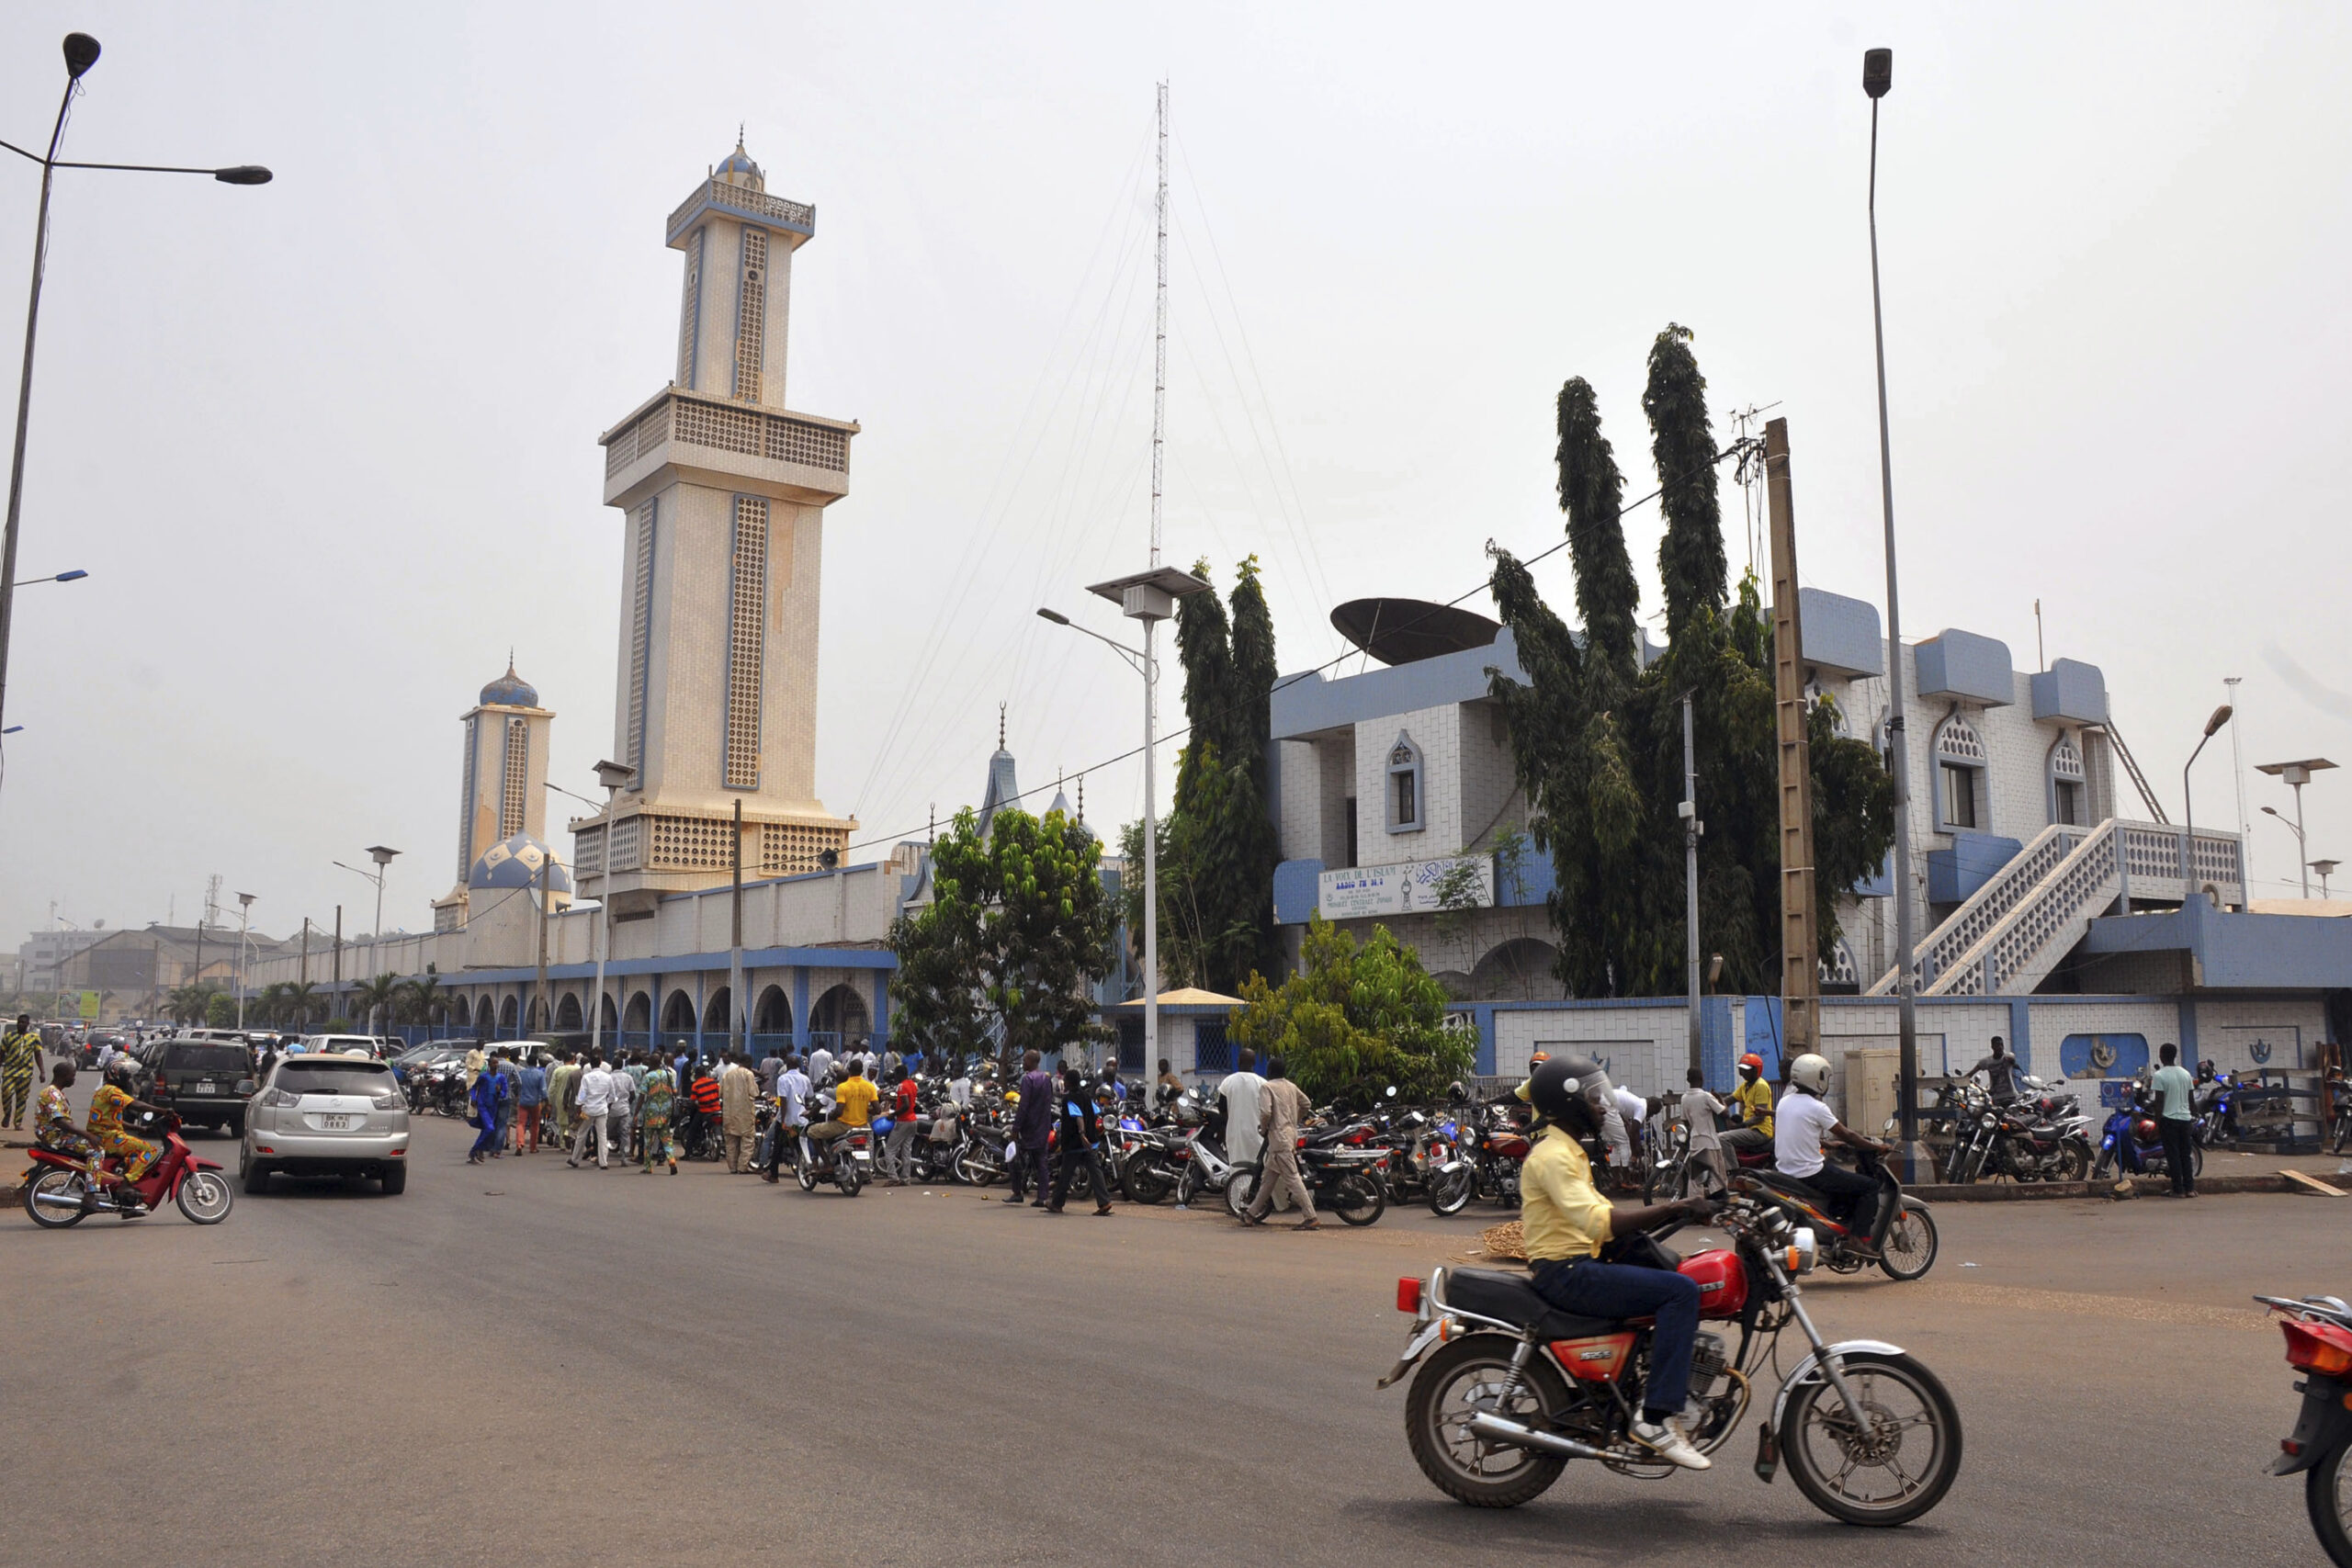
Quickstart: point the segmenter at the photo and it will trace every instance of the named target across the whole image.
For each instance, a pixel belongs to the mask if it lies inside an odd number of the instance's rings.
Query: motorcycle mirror
[[[1397,1092],[1396,1087],[1392,1084],[1385,1089],[1385,1098],[1394,1099]]]

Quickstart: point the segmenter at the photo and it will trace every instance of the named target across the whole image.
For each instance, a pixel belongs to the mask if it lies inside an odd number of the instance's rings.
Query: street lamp
[[[49,582],[69,582],[85,579],[89,574],[86,570],[76,569],[43,578],[26,580],[16,584],[17,588]]]
[[[2302,814],[2301,790],[2313,773],[2336,768],[2336,764],[2325,758],[2310,758],[2294,761],[2257,764],[2257,771],[2281,779],[2293,789],[2296,812],[2296,828],[2300,848],[2302,839]],[[2309,877],[2306,872],[2301,878],[2302,898],[2309,898]],[[2266,806],[2264,811],[2277,818],[2279,814]]]
[[[593,767],[608,796],[603,807],[589,798],[548,782],[546,787],[595,808],[605,820],[599,892],[600,919],[604,939],[597,946],[594,995],[591,1009],[591,1055],[601,1055],[601,1022],[606,963],[611,944],[610,850],[609,830],[612,807],[616,795],[635,775],[636,770],[625,763],[604,760]],[[740,997],[733,999],[739,1010],[742,1004]]]
[[[1090,586],[1089,592],[1120,604],[1125,615],[1144,624],[1144,643],[1140,651],[1077,626],[1059,613],[1041,608],[1037,614],[1047,620],[1091,637],[1118,651],[1143,677],[1145,700],[1144,729],[1145,818],[1143,835],[1145,861],[1144,1051],[1142,1071],[1146,1084],[1159,1054],[1156,789],[1157,688],[1156,625],[1172,615],[1176,598],[1208,590],[1211,585],[1179,570],[1159,566],[1156,529],[1151,570]]]
[[[377,870],[371,873],[338,861],[332,863],[338,867],[359,874],[374,883],[377,889],[376,914],[371,939],[379,940],[381,935],[381,905],[386,869],[392,859],[402,852],[378,844],[368,850]]]
[[[257,896],[241,892],[235,895],[241,906],[240,937],[235,971],[237,999],[237,1029],[242,1030],[244,1024],[246,949],[250,908]]]
[[[2196,890],[2193,825],[2193,799],[2190,794],[2190,769],[2208,742],[2233,716],[2233,707],[2225,704],[2217,707],[2209,717],[2199,740],[2183,769],[2183,783],[2185,818],[2182,858],[2183,906]],[[2243,885],[2244,868],[2241,863],[2240,878]]]
[[[218,168],[62,162],[56,157],[69,109],[84,77],[100,57],[100,44],[90,35],[74,31],[63,39],[62,52],[69,77],[45,153],[39,154],[0,140],[0,148],[40,164],[42,173],[38,211],[5,533],[0,535],[0,708],[5,706],[7,664],[38,320],[45,265],[49,208],[54,171],[62,168],[209,175],[225,185],[261,185],[271,180],[271,171],[256,164]]]
[[[2340,864],[2338,861],[2332,859],[2323,859],[2308,863],[2310,869],[2318,873],[2322,880],[2323,900],[2329,898],[2327,885],[2328,879]]]
[[[1882,48],[1864,51],[1862,85],[1872,105],[1868,200],[1886,587],[1889,694],[1887,732],[1888,761],[1894,790],[1894,874],[1891,890],[1894,901],[1898,1012],[1900,1137],[1906,1178],[1916,1179],[1921,1161],[1916,1088],[1918,1067],[1914,936],[1911,893],[1910,784],[1907,764],[1898,583],[1879,254],[1875,218],[1876,163],[1880,101],[1892,87],[1892,50]]]

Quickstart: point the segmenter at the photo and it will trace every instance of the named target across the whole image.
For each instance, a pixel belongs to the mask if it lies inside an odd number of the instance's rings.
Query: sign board
[[[1332,920],[1435,911],[1441,909],[1440,886],[1456,867],[1470,867],[1466,907],[1487,908],[1496,903],[1494,863],[1491,856],[1471,856],[1323,872],[1318,880],[1318,908],[1324,919]]]
[[[94,990],[84,990],[79,995],[79,1018],[86,1021],[94,1021],[98,1019],[100,1011],[100,992]]]

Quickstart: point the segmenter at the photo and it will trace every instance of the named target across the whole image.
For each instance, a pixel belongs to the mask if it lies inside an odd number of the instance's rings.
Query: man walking
[[[672,1175],[677,1174],[677,1166],[670,1145],[669,1130],[674,1110],[675,1091],[673,1073],[656,1059],[653,1066],[647,1072],[639,1100],[640,1108],[638,1121],[643,1153],[642,1174],[650,1174],[657,1163],[666,1163]]]
[[[1044,1208],[1047,1203],[1049,1177],[1046,1153],[1053,1127],[1055,1088],[1052,1077],[1040,1069],[1040,1055],[1034,1049],[1023,1053],[1023,1074],[1018,1084],[1019,1101],[1013,1123],[1013,1143],[1017,1151],[1010,1163],[1011,1193],[1003,1201],[1017,1204],[1023,1201],[1026,1186],[1034,1182],[1033,1207]]]
[[[1689,1156],[1688,1163],[1712,1176],[1714,1191],[1727,1190],[1728,1181],[1721,1148],[1718,1119],[1724,1114],[1726,1107],[1704,1088],[1704,1074],[1700,1067],[1687,1069],[1687,1088],[1680,1100],[1680,1113],[1687,1128]],[[1691,1182],[1686,1173],[1684,1193],[1676,1196],[1687,1195]]]
[[[23,1128],[31,1083],[43,1067],[40,1034],[32,1028],[29,1014],[20,1014],[13,1026],[0,1039],[0,1123],[19,1131]]]
[[[2196,1197],[2193,1164],[2192,1104],[2195,1083],[2188,1070],[2178,1065],[2177,1045],[2166,1042],[2158,1048],[2162,1065],[2152,1077],[2151,1088],[2159,1104],[2158,1126],[2171,1183],[2171,1196],[2185,1198]]]
[[[749,1152],[756,1123],[757,1078],[740,1054],[729,1057],[719,1082],[721,1117],[728,1170],[731,1173],[743,1173],[749,1169]]]
[[[808,1074],[813,1086],[820,1089],[826,1088],[835,1059],[834,1054],[822,1044],[810,1053],[807,1066]]]
[[[1257,1074],[1255,1051],[1245,1047],[1240,1054],[1238,1069],[1220,1081],[1215,1095],[1225,1103],[1227,1121],[1225,1141],[1228,1158],[1237,1165],[1256,1162],[1261,1147],[1261,1102],[1268,1080]]]
[[[885,1174],[892,1185],[910,1185],[914,1179],[912,1151],[919,1122],[920,1101],[918,1087],[913,1074],[905,1070],[902,1064],[890,1100],[892,1129],[884,1152]]]
[[[1269,1057],[1267,1077],[1259,1096],[1261,1104],[1257,1131],[1262,1145],[1261,1171],[1255,1198],[1242,1218],[1247,1225],[1261,1225],[1279,1191],[1286,1195],[1303,1216],[1295,1230],[1319,1230],[1319,1221],[1298,1169],[1296,1145],[1301,1120],[1312,1110],[1306,1095],[1287,1078],[1285,1066],[1280,1057]]]
[[[546,1101],[547,1071],[539,1063],[543,1058],[526,1061],[516,1072],[517,1122],[515,1135],[516,1153],[538,1152],[542,1121]]]
[[[577,1123],[567,1166],[577,1169],[593,1134],[597,1148],[597,1168],[609,1169],[610,1136],[609,1114],[613,1092],[612,1076],[600,1056],[593,1058],[580,1077]]]
[[[468,1157],[469,1164],[482,1164],[498,1149],[503,1082],[495,1073],[486,1068],[475,1077],[469,1093],[469,1122],[478,1127],[478,1133]]]
[[[638,1089],[637,1080],[628,1072],[624,1058],[617,1056],[610,1072],[612,1098],[608,1117],[610,1143],[625,1162],[630,1157],[633,1110]]]
[[[1101,1153],[1102,1134],[1095,1097],[1087,1095],[1081,1071],[1074,1066],[1064,1069],[1059,1103],[1059,1164],[1047,1213],[1060,1214],[1078,1172],[1084,1169],[1098,1204],[1093,1213],[1099,1217],[1113,1213],[1103,1172]],[[1097,1089],[1095,1095],[1107,1100],[1107,1085]]]
[[[559,1147],[567,1146],[571,1141],[573,1114],[581,1069],[576,1053],[565,1057],[549,1072],[548,1114],[554,1120],[555,1142]]]

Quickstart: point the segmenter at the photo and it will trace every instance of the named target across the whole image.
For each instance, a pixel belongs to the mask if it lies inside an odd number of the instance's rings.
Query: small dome
[[[549,894],[568,897],[573,890],[570,873],[545,845],[526,834],[517,834],[489,849],[473,865],[467,879],[468,890],[537,888],[542,868],[553,863],[547,874]]]
[[[746,153],[740,131],[739,140],[733,152],[717,165],[713,172],[715,177],[730,184],[747,186],[754,190],[764,191],[764,182],[763,171]]]
[[[505,673],[482,688],[480,698],[481,704],[529,707],[537,707],[538,700],[537,690],[516,674],[511,652],[510,660]]]

